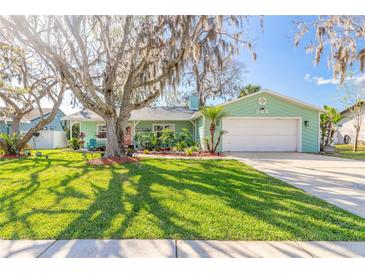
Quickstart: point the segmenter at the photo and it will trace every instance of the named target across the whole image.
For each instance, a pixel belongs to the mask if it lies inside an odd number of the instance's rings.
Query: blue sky
[[[263,32],[260,28],[258,22],[253,21],[250,25],[252,35],[256,38],[255,42],[256,46],[257,59],[254,63],[249,54],[242,52],[237,59],[246,64],[248,72],[246,76],[246,83],[258,84],[263,88],[270,89],[291,97],[319,106],[326,104],[341,108],[342,106],[338,99],[338,92],[335,84],[331,83],[332,74],[327,65],[326,55],[322,60],[320,64],[316,66],[313,63],[313,55],[305,52],[305,44],[315,37],[313,33],[309,33],[305,38],[299,47],[295,48],[293,44],[293,39],[295,32],[295,27],[292,22],[300,17],[294,16],[264,16],[264,27]]]

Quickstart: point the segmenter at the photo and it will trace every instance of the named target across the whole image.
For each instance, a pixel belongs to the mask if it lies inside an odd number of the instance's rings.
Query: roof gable
[[[301,101],[281,94],[270,90],[265,89],[258,92],[248,95],[220,104],[218,105],[223,106],[229,105],[231,104],[246,100],[255,96],[262,94],[268,94],[277,97],[286,101],[306,108],[313,109],[324,114],[325,110],[316,106]],[[199,117],[202,115],[200,111],[196,113],[195,113],[192,118],[194,119]]]
[[[292,103],[308,108],[314,109],[321,112],[325,112],[325,110],[316,106],[313,105],[284,95],[270,90],[265,89],[258,92],[245,96],[235,99],[225,103],[219,104],[221,105],[225,105],[244,100],[253,96],[256,96],[260,94],[266,93],[280,98]]]
[[[177,121],[183,121],[190,120],[195,111],[190,109],[187,107],[148,107],[136,110],[133,110],[129,119],[131,121],[162,121],[166,120]],[[85,109],[81,111],[62,118],[62,120],[83,121],[103,121],[102,117],[90,110]]]
[[[28,123],[42,116],[39,108],[34,108],[36,109],[32,109],[30,112],[23,116],[22,122],[23,121]],[[52,108],[42,108],[43,116],[48,114],[52,112]],[[6,117],[3,112],[5,109],[5,107],[0,107],[0,117]],[[60,112],[64,115],[65,115],[59,108],[58,112]],[[7,118],[9,118],[8,116]]]

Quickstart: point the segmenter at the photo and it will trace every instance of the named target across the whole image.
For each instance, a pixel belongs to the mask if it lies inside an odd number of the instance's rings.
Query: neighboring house
[[[341,112],[342,117],[343,117],[337,126],[337,135],[335,141],[338,144],[349,144],[347,143],[353,144],[355,140],[355,136],[356,132],[354,125],[355,123],[353,115],[351,113],[351,107],[349,107]],[[364,142],[365,144],[365,101],[361,101],[362,107],[362,111],[359,113],[363,112],[362,123],[359,135],[359,142]]]
[[[0,133],[4,133],[9,135],[11,131],[12,127],[12,119],[6,115],[3,111],[4,107],[0,107]],[[30,123],[30,121],[24,118],[21,121],[20,127],[22,127]]]
[[[219,151],[280,151],[319,152],[320,126],[319,115],[325,111],[320,108],[311,105],[285,96],[268,90],[261,91],[223,104],[224,108],[224,117],[218,121],[217,127],[228,132],[223,136]],[[199,111],[198,100],[197,96],[190,96],[189,107],[150,107],[132,111],[127,130],[131,137],[126,139],[133,139],[134,134],[138,132],[151,131],[157,134],[167,127],[179,133],[184,127],[190,131],[194,139],[204,145],[204,139],[209,136],[210,123]],[[85,110],[62,118],[69,124],[80,123],[80,131],[85,133],[85,145],[91,139],[95,139],[100,143],[105,142],[106,132],[105,123],[100,116],[89,110]]]
[[[39,133],[40,133],[39,137],[33,137],[29,144],[29,145],[38,149],[51,149],[65,147],[67,144],[65,133],[62,126],[62,122],[61,118],[66,115],[59,109],[53,121],[45,126]],[[34,109],[23,117],[20,127],[20,133],[24,133],[37,124],[42,117],[39,109]],[[5,116],[1,110],[3,108],[0,108],[0,132],[8,134],[11,132],[12,126],[12,122],[11,118]],[[43,108],[43,116],[46,118],[51,112],[53,108]]]

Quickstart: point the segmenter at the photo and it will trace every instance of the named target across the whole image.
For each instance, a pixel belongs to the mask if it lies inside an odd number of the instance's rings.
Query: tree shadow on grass
[[[302,191],[235,161],[217,160],[182,160],[148,159],[136,164],[117,165],[109,167],[91,167],[81,163],[70,163],[72,167],[80,166],[80,170],[65,178],[56,185],[47,189],[56,196],[53,206],[46,209],[37,209],[21,215],[17,210],[1,207],[12,202],[17,195],[4,197],[0,208],[8,211],[14,215],[9,222],[20,221],[27,225],[29,238],[36,237],[32,227],[27,222],[27,218],[35,214],[46,214],[49,219],[56,214],[71,213],[73,219],[66,224],[58,224],[65,228],[51,238],[63,239],[102,238],[151,238],[253,240],[361,240],[365,240],[365,220],[357,217],[306,194]],[[93,197],[89,197],[72,186],[73,182],[94,170],[106,171],[105,175],[111,176],[107,183],[84,182],[92,187]],[[93,199],[88,207],[70,210],[66,208],[57,209],[57,205],[66,198]],[[39,170],[35,170],[30,181],[39,186]],[[16,233],[11,237],[20,238]],[[28,196],[35,192],[29,190]]]
[[[75,161],[58,159],[47,159],[43,157],[15,159],[8,162],[15,164],[6,168],[10,176],[19,173],[30,176],[15,180],[11,177],[8,178],[3,176],[0,181],[8,183],[14,184],[14,187],[9,188],[9,191],[3,191],[0,196],[0,211],[6,216],[5,221],[0,221],[0,227],[12,226],[11,233],[7,238],[14,239],[24,238],[24,234],[28,238],[38,238],[38,234],[33,225],[29,222],[29,218],[37,214],[54,214],[53,210],[47,210],[36,208],[25,208],[28,199],[33,199],[33,195],[42,188],[52,193],[57,188],[51,186],[49,187],[45,185],[49,182],[45,182],[40,177],[43,173],[51,168],[56,168],[57,166],[68,167],[75,164]],[[64,197],[72,197],[85,198],[84,194],[77,191],[72,188],[68,188]],[[67,176],[67,181],[70,182],[80,176],[84,175],[88,170],[88,166],[78,163],[78,165],[83,167],[82,171],[74,176]],[[63,193],[58,193],[57,197],[61,199]],[[6,170],[1,165],[2,172]],[[52,178],[47,178],[51,181],[52,181]],[[67,182],[61,182],[61,185],[65,183]],[[63,212],[67,212],[67,210],[63,210]],[[42,206],[41,202],[39,205]]]
[[[185,239],[214,239],[279,240],[292,239],[315,240],[352,240],[365,239],[365,221],[346,212],[308,195],[297,189],[250,168],[242,169],[241,164],[237,163],[230,165],[214,160],[188,163],[183,161],[168,160],[164,162],[149,160],[136,165],[124,165],[128,172],[124,177],[133,179],[136,193],[132,195],[123,192],[123,181],[116,169],[111,169],[112,177],[106,189],[94,186],[95,192],[95,202],[65,229],[57,238],[154,238],[158,237]],[[193,207],[189,197],[188,191],[214,200],[219,206],[215,208],[216,219],[212,224],[213,233],[207,233],[202,227],[211,222],[209,214],[201,214],[206,205],[196,203]],[[246,233],[245,229],[249,229],[250,223],[246,223],[235,220],[241,216],[245,221],[247,217],[260,221],[267,226],[257,227],[259,231]],[[163,199],[175,199],[180,195],[187,198],[180,201],[184,206],[177,208],[164,204]],[[184,215],[184,208],[194,208],[201,216]],[[171,191],[171,197],[162,196],[155,191],[163,191],[159,186]],[[231,218],[224,215],[229,210],[235,210],[235,216]],[[151,233],[144,231],[138,231],[138,227],[146,228],[141,222],[151,229]],[[124,203],[132,204],[131,209],[125,209]],[[226,221],[232,221],[232,227],[227,226]],[[118,222],[114,221],[119,218]]]
[[[64,230],[55,237],[58,239],[66,239],[73,238],[77,239],[90,238],[100,239],[103,238],[112,238],[117,239],[122,238],[126,238],[126,231],[133,226],[133,222],[138,218],[142,210],[154,209],[147,213],[159,219],[159,224],[164,224],[162,237],[167,237],[172,235],[172,233],[184,234],[191,233],[188,229],[176,226],[171,219],[175,214],[159,204],[159,201],[151,197],[150,192],[152,181],[146,182],[136,181],[136,194],[126,194],[123,190],[123,181],[117,168],[112,167],[110,170],[112,176],[106,189],[93,184],[95,197],[95,201],[85,210]],[[127,238],[146,238],[145,234],[141,233],[140,236],[136,230]],[[137,174],[132,174],[131,168],[127,174],[123,175],[123,179]],[[127,210],[123,204],[130,203],[131,207]],[[156,222],[152,222],[150,226],[156,226]],[[149,238],[155,238],[152,234]],[[131,167],[133,164],[125,166]]]
[[[309,240],[356,240],[365,239],[365,220],[351,214],[314,197],[307,195],[303,191],[290,186],[289,185],[250,168],[242,169],[241,163],[227,164],[217,161],[201,161],[198,165],[192,162],[191,166],[187,165],[183,170],[173,170],[174,161],[166,161],[166,169],[160,163],[150,164],[152,161],[147,164],[148,173],[141,177],[140,182],[147,181],[164,176],[157,183],[178,191],[188,191],[215,198],[220,205],[216,208],[218,212],[217,217],[221,216],[222,220],[218,222],[215,228],[218,232],[222,224],[222,230],[227,228],[223,222],[225,211],[220,209],[228,207],[239,212],[238,216],[244,217],[248,216],[268,225],[259,234],[245,234],[245,231],[236,230],[232,227],[232,231],[226,234],[235,239],[262,239],[283,240],[287,238]],[[193,238],[209,238],[213,235],[204,234],[188,235]],[[203,225],[210,216],[206,215],[198,221],[198,225]],[[183,233],[177,233],[180,237],[187,238]],[[165,179],[170,176],[179,180]],[[240,223],[240,227],[251,225]],[[225,231],[220,231],[221,236]],[[190,203],[187,199],[184,203]],[[232,222],[237,221],[232,218]]]

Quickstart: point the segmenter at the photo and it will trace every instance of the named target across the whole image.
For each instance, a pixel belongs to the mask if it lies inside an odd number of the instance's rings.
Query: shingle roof
[[[364,106],[365,106],[365,100],[360,100],[360,101],[348,107],[340,112],[342,114],[343,114],[349,111],[355,107],[356,106],[360,104]]]
[[[132,111],[131,114],[130,120],[138,121],[139,120],[190,120],[192,116],[195,111],[190,109],[187,107],[150,107],[148,108],[144,108],[137,110]]]
[[[134,121],[152,121],[175,120],[190,120],[192,116],[195,111],[190,109],[187,107],[147,107],[138,110],[134,110],[131,112],[131,116],[129,120]],[[62,120],[66,120],[79,121],[81,120],[86,121],[104,121],[99,115],[92,111],[88,110],[83,110],[81,111],[62,118]]]
[[[37,108],[38,109],[34,109],[28,113],[28,114],[24,116],[24,118],[31,121],[41,116],[41,113],[39,109]],[[52,110],[52,108],[43,108],[42,107],[43,115],[49,114]]]
[[[38,109],[34,109],[24,116],[22,120],[24,122],[28,122],[33,120],[41,116],[40,110],[37,108]],[[9,115],[4,115],[3,111],[7,108],[4,107],[0,107],[0,120],[7,120],[11,121],[11,118],[7,116]],[[43,114],[44,115],[49,114],[52,110],[52,108],[42,108]]]
[[[99,115],[92,111],[85,109],[67,116],[62,117],[61,120],[82,121],[103,121],[103,120]]]
[[[4,107],[0,107],[0,121],[7,122],[12,122],[12,118],[10,117],[8,113],[4,112],[7,109]],[[25,118],[24,116],[21,120],[22,123],[30,123],[30,120]]]

